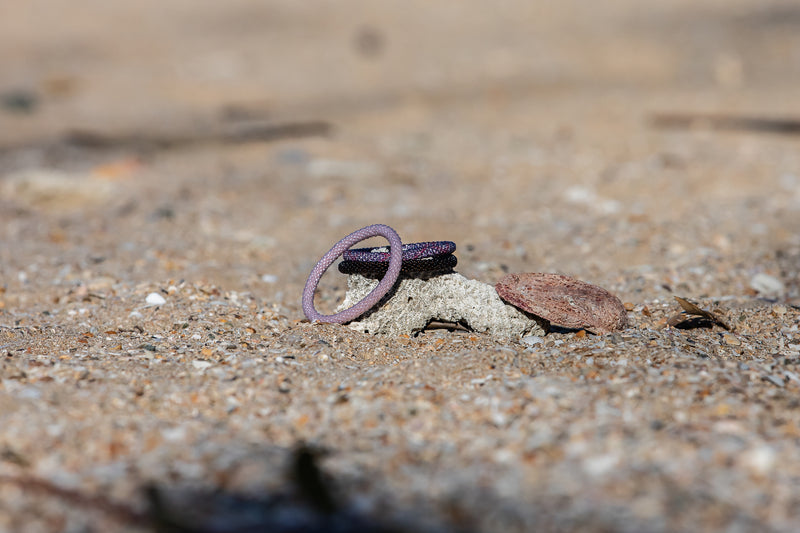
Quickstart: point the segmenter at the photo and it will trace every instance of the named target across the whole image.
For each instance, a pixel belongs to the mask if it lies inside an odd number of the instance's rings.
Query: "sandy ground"
[[[0,528],[4,531],[238,531],[451,531],[797,531],[800,524],[800,140],[800,9],[796,2],[752,0],[561,2],[247,2],[64,2],[5,2],[0,27]],[[444,329],[400,338],[364,335],[344,326],[309,324],[299,308],[303,283],[316,261],[339,238],[372,222],[393,225],[405,242],[445,239],[458,242],[459,273],[492,284],[507,272],[560,272],[605,287],[629,305],[630,328],[604,337],[564,330],[522,343]],[[716,312],[733,327],[672,328],[666,322],[678,309],[675,294]],[[344,296],[345,277],[332,270],[324,279],[316,304],[329,313]],[[706,116],[671,128],[655,127],[656,114]],[[723,123],[732,116],[769,119],[765,122]],[[147,304],[151,292],[166,303]]]

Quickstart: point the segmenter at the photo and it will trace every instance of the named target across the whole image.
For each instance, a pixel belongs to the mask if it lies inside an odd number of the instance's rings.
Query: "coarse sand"
[[[50,532],[161,531],[775,531],[800,531],[800,5],[790,0],[543,2],[210,1],[66,2],[5,2],[0,28],[0,531]],[[605,288],[625,303],[628,328],[605,335],[556,328],[546,335],[504,340],[462,329],[431,329],[414,336],[374,335],[304,320],[299,297],[310,270],[333,242],[374,222],[391,225],[405,242],[456,241],[459,273],[492,286],[508,272],[556,272]],[[345,295],[347,278],[332,267],[324,277],[315,302],[321,313],[332,313]],[[719,317],[731,330],[711,320],[670,320],[680,309],[676,295]]]

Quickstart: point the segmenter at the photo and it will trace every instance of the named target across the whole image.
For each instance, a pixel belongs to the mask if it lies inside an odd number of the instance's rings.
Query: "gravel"
[[[729,3],[678,0],[665,7],[621,0],[590,11],[565,3],[510,2],[488,10],[480,3],[346,3],[243,5],[196,0],[189,9],[165,9],[151,0],[131,4],[90,1],[86,9],[56,9],[52,17],[33,16],[26,2],[6,3],[0,42],[4,78],[41,96],[27,113],[0,113],[0,530],[37,532],[187,530],[320,529],[398,531],[798,531],[800,526],[800,200],[797,189],[800,149],[789,119],[799,113],[797,65],[776,51],[798,49],[800,32],[789,31],[785,4],[752,0]],[[374,223],[389,223],[410,242],[446,237],[458,244],[458,271],[490,287],[510,272],[546,272],[592,281],[621,299],[628,315],[628,327],[602,336],[562,329],[508,340],[459,329],[425,331],[416,336],[367,334],[344,326],[307,323],[299,306],[303,284],[318,255],[349,230]],[[225,129],[235,123],[291,124],[308,120],[328,123],[315,134],[257,140],[204,137],[202,144],[153,142]],[[714,129],[708,119],[659,130],[650,118],[657,112],[765,115],[786,125],[782,131]],[[347,278],[330,269],[316,297],[321,312],[336,309],[347,292]],[[676,295],[723,320],[670,326],[670,318],[681,311]],[[355,43],[365,31],[381,37],[367,56]],[[58,137],[77,128],[104,135]]]

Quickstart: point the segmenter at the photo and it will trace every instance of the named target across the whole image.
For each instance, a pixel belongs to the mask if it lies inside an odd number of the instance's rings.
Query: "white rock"
[[[276,283],[278,281],[278,277],[276,275],[268,274],[263,274],[261,277],[261,281],[265,283],[272,284]]]
[[[611,472],[618,465],[620,458],[616,453],[609,453],[607,454],[594,456],[584,459],[583,464],[583,468],[590,476],[597,477],[603,476]]]
[[[529,335],[520,339],[520,343],[528,347],[532,347],[543,343],[542,337],[537,336],[533,335]]]
[[[751,278],[750,283],[751,288],[763,294],[774,294],[783,293],[785,290],[785,286],[782,281],[775,277],[765,273],[758,273]]]
[[[202,371],[207,369],[212,366],[211,362],[199,360],[194,360],[196,361],[192,361],[192,365],[195,369],[200,370]]]
[[[769,473],[772,469],[775,463],[776,457],[776,452],[768,445],[764,444],[747,451],[742,454],[742,458],[743,464],[755,474],[763,476]]]
[[[474,280],[470,280],[457,273],[425,277],[402,277],[391,291],[377,306],[357,320],[350,323],[351,328],[368,333],[389,335],[414,334],[425,328],[431,320],[463,323],[475,332],[484,333],[503,339],[519,339],[526,335],[545,335],[549,324],[546,320],[523,312],[501,300],[493,286]],[[348,279],[348,290],[343,302],[337,311],[350,307],[362,299],[378,284],[379,280],[351,274]]]
[[[166,303],[166,299],[161,295],[154,292],[147,295],[146,299],[146,303],[150,305],[162,305]]]
[[[161,430],[162,436],[165,440],[175,442],[185,440],[187,431],[185,427],[181,426],[174,426],[176,427],[165,428]]]

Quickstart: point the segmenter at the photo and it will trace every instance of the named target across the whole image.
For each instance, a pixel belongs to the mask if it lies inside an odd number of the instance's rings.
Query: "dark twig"
[[[229,145],[251,142],[270,142],[283,139],[330,135],[332,128],[331,124],[323,121],[305,121],[280,123],[268,122],[241,124],[233,126],[215,127],[200,131],[178,131],[170,133],[148,132],[118,133],[96,130],[78,129],[68,131],[54,138],[44,139],[21,144],[0,146],[0,155],[22,150],[39,149],[51,150],[66,149],[77,149],[101,151],[114,150],[129,150],[146,153],[157,151],[163,151],[200,145],[215,144]]]
[[[197,132],[179,132],[171,134],[124,134],[118,135],[92,130],[74,130],[66,133],[61,139],[64,144],[81,148],[101,149],[124,148],[166,150],[200,144],[234,144],[257,141],[266,142],[280,139],[328,135],[331,130],[330,124],[322,121],[312,121],[278,124],[266,123],[242,125]]]
[[[654,128],[669,129],[690,129],[698,127],[716,130],[743,131],[748,131],[789,135],[800,135],[800,118],[775,118],[752,116],[743,116],[700,113],[679,113],[660,113],[654,114],[649,118],[649,122]]]

